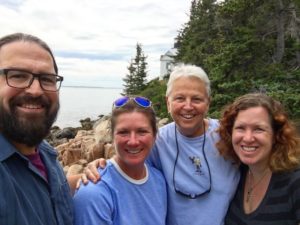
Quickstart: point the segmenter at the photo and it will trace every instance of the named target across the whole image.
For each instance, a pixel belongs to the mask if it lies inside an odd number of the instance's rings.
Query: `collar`
[[[16,154],[22,157],[22,158],[26,158],[21,154],[20,154],[18,150],[1,134],[0,135],[0,160],[1,162],[7,159],[13,155]]]
[[[15,154],[22,158],[26,160],[29,160],[19,152],[0,132],[0,162],[4,161],[10,157]],[[43,152],[48,153],[51,155],[55,156],[56,158],[57,154],[52,148],[49,144],[44,141],[42,143],[37,146],[37,150],[40,151],[41,154],[43,154]]]

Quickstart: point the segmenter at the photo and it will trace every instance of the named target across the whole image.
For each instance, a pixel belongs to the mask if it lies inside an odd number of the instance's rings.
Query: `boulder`
[[[69,165],[81,159],[82,158],[81,149],[82,148],[71,148],[67,150],[63,153],[62,158],[62,165],[64,166]]]
[[[74,164],[70,166],[67,172],[66,177],[82,173],[84,168],[82,165],[76,164]]]
[[[81,126],[83,130],[89,130],[93,129],[93,127],[94,121],[90,121],[92,120],[89,118],[85,118],[87,119],[80,120]]]
[[[95,143],[92,148],[89,152],[87,161],[90,162],[94,160],[99,158],[103,158],[104,156],[104,143]]]
[[[67,173],[69,169],[69,166],[64,166],[66,167],[63,167],[64,174],[68,174]]]
[[[158,125],[157,123],[158,127],[161,127],[165,125],[169,122],[169,119],[168,118],[164,118],[159,120],[158,121]]]
[[[53,133],[54,138],[59,139],[64,139],[62,138],[70,139],[74,138],[76,136],[77,130],[74,128],[69,127],[65,128],[61,130],[59,130]]]
[[[110,132],[110,119],[103,119],[108,117],[104,117],[96,123],[94,127],[94,130],[96,143],[102,142],[104,143],[108,143],[112,141],[112,140]]]
[[[77,164],[82,165],[84,167],[87,165],[88,161],[84,159],[81,159],[77,161]]]
[[[109,159],[113,156],[115,155],[115,150],[113,145],[109,143],[107,143],[104,147],[104,157],[105,159]]]

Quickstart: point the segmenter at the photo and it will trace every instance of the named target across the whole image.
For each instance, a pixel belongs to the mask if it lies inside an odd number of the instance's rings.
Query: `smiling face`
[[[174,81],[171,92],[167,98],[167,103],[168,109],[180,132],[184,135],[190,137],[195,137],[201,135],[203,132],[203,121],[208,111],[210,101],[204,84],[199,78],[193,77],[181,77]]]
[[[254,167],[265,168],[268,164],[269,158],[271,153],[273,144],[274,136],[269,114],[265,108],[258,106],[260,107],[254,107],[239,111],[234,123],[232,133],[232,142],[234,150],[241,162],[251,167],[256,166]]]
[[[149,118],[143,113],[134,111],[135,112],[125,112],[118,115],[116,119],[115,124],[113,136],[116,153],[115,159],[124,172],[128,174],[135,170],[139,170],[144,168],[144,162],[150,151],[154,143],[155,139],[152,126],[151,126]]]
[[[14,142],[24,144],[28,146],[34,146],[41,142],[44,137],[48,134],[50,128],[55,120],[59,106],[58,92],[47,92],[41,89],[39,82],[36,78],[29,88],[23,89],[14,88],[7,85],[5,76],[1,74],[0,79],[0,126],[1,132],[9,139]],[[47,51],[37,44],[33,42],[16,41],[0,47],[0,68],[3,69],[14,68],[23,69],[35,73],[50,73],[55,74],[53,61],[51,56]]]

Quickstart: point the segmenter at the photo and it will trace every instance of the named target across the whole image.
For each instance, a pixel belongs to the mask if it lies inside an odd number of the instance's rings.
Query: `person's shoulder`
[[[111,207],[113,204],[113,200],[114,198],[110,189],[105,183],[105,182],[101,180],[96,183],[89,182],[87,185],[81,185],[80,187],[75,193],[73,197],[73,202],[75,207],[79,206],[84,208],[84,211],[92,209],[90,208],[92,207],[96,207],[91,211],[98,210],[102,209],[101,210],[105,209],[102,207]]]
[[[101,180],[96,184],[97,187],[97,185],[103,189],[107,190],[110,192],[118,192],[118,189],[123,181],[123,179],[121,175],[120,177],[120,173],[112,161],[109,159],[107,162],[106,167],[102,169],[98,167],[98,171],[101,176]]]
[[[217,131],[219,127],[219,121],[218,119],[214,119],[208,118],[209,127],[208,128],[208,138],[211,138],[214,142],[215,140],[215,142],[219,140],[219,135]]]
[[[209,128],[213,130],[214,130],[219,127],[219,120],[217,119],[208,118],[209,124]]]
[[[154,167],[154,166],[148,164],[150,163],[146,163],[146,165],[148,168],[149,173],[151,173],[155,175],[155,176],[162,177],[164,180],[164,177],[161,171]]]
[[[172,123],[169,123],[159,128],[158,133],[158,137],[160,136],[164,136],[173,135],[175,127],[175,123],[174,122],[170,122]]]
[[[165,179],[161,171],[152,166],[147,163],[146,164],[146,165],[148,169],[149,176],[151,176],[151,177],[155,183],[161,185],[163,187],[165,187],[166,183],[165,185]]]
[[[107,169],[103,169],[101,172],[101,180],[96,183],[90,182],[86,185],[81,184],[79,189],[76,192],[74,196],[74,197],[78,197],[79,196],[82,198],[88,198],[92,196],[98,196],[105,195],[110,192],[109,189],[110,189],[105,180],[106,180],[108,176],[106,172],[102,173],[104,172],[102,171],[107,171]]]
[[[297,167],[297,168],[289,172],[291,179],[296,180],[299,182],[300,185],[300,167]]]
[[[105,161],[107,162],[106,167],[102,169],[103,168],[98,168],[98,171],[101,176],[101,180],[99,181],[104,181],[108,183],[112,181],[114,176],[116,172],[116,169],[113,164],[110,160]]]
[[[175,122],[171,122],[159,128],[159,131],[163,131],[168,130],[174,128]]]
[[[289,171],[279,172],[275,173],[275,178],[277,182],[284,184],[291,187],[298,186],[299,186],[300,189],[300,169],[299,167],[297,168]]]
[[[300,167],[296,167],[296,168],[291,170],[285,171],[280,172],[276,173],[278,177],[284,178],[289,177],[300,177]]]
[[[57,156],[58,154],[54,147],[49,144],[46,140],[43,140],[39,145],[38,147],[39,151],[42,151],[46,153],[49,153],[50,155]]]
[[[298,200],[300,197],[300,168],[293,169],[295,170],[280,173],[280,176],[275,179],[275,183],[277,188],[285,189],[290,196],[297,196]],[[287,189],[284,188],[286,187]]]
[[[298,166],[298,167],[291,171],[291,173],[293,173],[299,175],[300,175],[300,166]]]

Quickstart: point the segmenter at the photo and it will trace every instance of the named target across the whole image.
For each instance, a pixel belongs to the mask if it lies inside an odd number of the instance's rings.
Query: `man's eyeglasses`
[[[150,100],[144,97],[139,97],[141,96],[135,97],[131,97],[125,96],[123,97],[122,97],[114,101],[113,105],[115,108],[119,108],[127,104],[129,100],[133,99],[135,103],[140,106],[146,108],[151,107],[151,103],[152,104]]]
[[[36,77],[39,81],[41,88],[45,91],[55,92],[59,90],[61,85],[62,80],[63,82],[63,77],[55,74],[48,74],[44,73],[40,74],[30,72],[25,70],[19,69],[0,69],[0,75],[5,75],[7,84],[9,86],[15,88],[25,89],[30,87]]]

